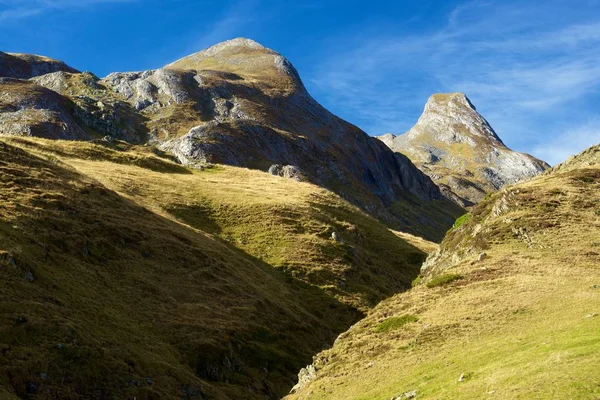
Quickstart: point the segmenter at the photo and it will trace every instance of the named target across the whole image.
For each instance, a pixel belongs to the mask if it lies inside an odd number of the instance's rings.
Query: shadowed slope
[[[22,397],[35,394],[37,398],[69,397],[216,398],[278,398],[291,388],[295,371],[360,315],[351,305],[365,309],[382,297],[403,289],[415,274],[424,254],[335,196],[313,186],[250,171],[227,168],[199,172],[186,169],[146,149],[120,143],[108,147],[90,143],[13,139],[1,145],[0,259],[3,287],[0,303],[1,386],[5,392]],[[246,185],[260,181],[271,186],[272,191]],[[334,229],[345,243],[330,239]],[[388,255],[375,245],[375,241],[386,247]]]

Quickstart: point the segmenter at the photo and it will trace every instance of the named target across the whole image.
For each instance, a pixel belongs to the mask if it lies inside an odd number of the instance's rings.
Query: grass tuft
[[[421,275],[417,276],[411,283],[411,287],[415,287],[418,286],[421,282]]]
[[[390,332],[391,331],[396,330],[410,323],[417,322],[419,319],[416,315],[407,314],[400,317],[392,317],[387,319],[381,323],[377,326],[376,331],[380,333]]]
[[[447,273],[447,274],[438,275],[428,282],[427,282],[426,286],[429,288],[433,288],[439,286],[445,285],[452,282],[456,281],[462,278],[462,276],[458,274],[451,273]]]
[[[471,214],[469,213],[467,213],[458,218],[453,225],[451,229],[451,230],[455,230],[461,227],[464,223],[468,222],[471,218]]]

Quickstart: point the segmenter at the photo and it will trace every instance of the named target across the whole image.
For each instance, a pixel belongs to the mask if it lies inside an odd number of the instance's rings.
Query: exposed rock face
[[[478,113],[473,105],[463,93],[452,93],[448,94],[435,94],[430,97],[421,116],[416,125],[403,135],[397,136],[388,133],[378,138],[395,151],[405,154],[440,186],[450,198],[462,205],[469,205],[480,201],[486,193],[497,190],[506,184],[514,183],[537,175],[550,167],[546,163],[526,154],[515,152],[506,147],[486,120]]]
[[[26,79],[54,72],[61,71],[76,73],[78,71],[65,64],[64,62],[41,56],[25,54],[16,54],[0,52],[0,76],[15,78]]]
[[[274,164],[269,168],[268,172],[273,175],[283,177],[289,179],[293,179],[301,182],[303,176],[302,172],[299,167],[291,165],[287,165],[283,166],[278,164]]]
[[[35,136],[56,139],[87,139],[91,137],[77,124],[72,115],[72,103],[55,92],[29,82],[10,78],[0,78],[0,135],[21,136]]]
[[[33,77],[29,80],[4,77],[0,77],[0,134],[16,136],[33,136],[57,139],[76,140],[85,140],[106,136],[138,143],[146,139],[143,117],[129,105],[99,83],[98,78],[89,73],[76,73],[59,71]]]
[[[298,383],[292,388],[291,393],[293,393],[303,388],[310,382],[316,378],[317,374],[316,367],[311,364],[301,370],[298,375]]]

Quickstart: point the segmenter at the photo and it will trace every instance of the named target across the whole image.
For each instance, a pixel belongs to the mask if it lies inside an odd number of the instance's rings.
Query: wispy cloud
[[[72,8],[82,8],[103,3],[126,3],[138,1],[139,0],[0,0],[0,21],[13,20],[20,19],[42,14],[54,10],[62,10]]]
[[[328,105],[360,125],[373,135],[388,132],[403,133],[416,121],[427,97],[435,91],[461,91],[466,93],[509,145],[552,160],[542,143],[549,141],[560,143],[563,138],[585,133],[566,129],[567,124],[588,119],[598,111],[589,107],[590,99],[600,93],[600,53],[596,51],[600,43],[600,20],[591,20],[584,14],[574,16],[566,2],[550,1],[541,6],[515,1],[496,2],[488,1],[474,1],[461,4],[448,14],[443,25],[430,29],[424,34],[371,34],[367,37],[347,37],[328,49],[309,81],[311,87]],[[568,151],[576,151],[591,140],[586,139],[573,142]],[[600,140],[600,134],[588,129],[585,134]]]
[[[542,158],[546,160],[551,164],[554,165],[565,160],[570,156],[578,153],[583,149],[600,143],[600,119],[593,118],[583,124],[570,129],[566,131],[562,134],[549,139],[548,141],[535,147],[533,151]]]
[[[262,1],[258,0],[239,0],[229,3],[225,3],[221,10],[220,14],[215,14],[210,24],[205,25],[202,30],[197,30],[186,39],[184,45],[179,51],[179,56],[182,57],[209,47],[223,41],[231,39],[243,35],[250,36],[256,27],[260,27],[260,22],[268,17],[260,7]]]
[[[198,40],[198,43],[195,44],[196,48],[205,48],[225,40],[233,38],[242,32],[246,31],[248,26],[254,23],[258,23],[259,17],[259,10],[260,0],[239,0],[225,9],[223,14],[208,28]]]

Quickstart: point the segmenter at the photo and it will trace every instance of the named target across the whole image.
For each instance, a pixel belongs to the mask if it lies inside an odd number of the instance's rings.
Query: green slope
[[[374,399],[407,398],[415,392],[418,399],[549,399],[597,399],[600,395],[600,377],[597,366],[600,360],[600,152],[597,145],[568,163],[542,176],[491,195],[472,210],[472,214],[448,233],[438,252],[428,260],[423,271],[423,276],[415,288],[384,301],[363,320],[341,335],[333,347],[315,356],[316,377],[288,398],[293,399]]]
[[[365,310],[380,299],[409,286],[425,254],[338,197],[313,185],[291,181],[255,171],[226,167],[197,172],[179,166],[148,147],[25,139],[6,139],[0,143],[0,269],[2,288],[0,292],[0,393],[29,398],[280,398],[294,383],[296,371],[360,316],[360,310]],[[330,239],[334,230],[344,243]]]

